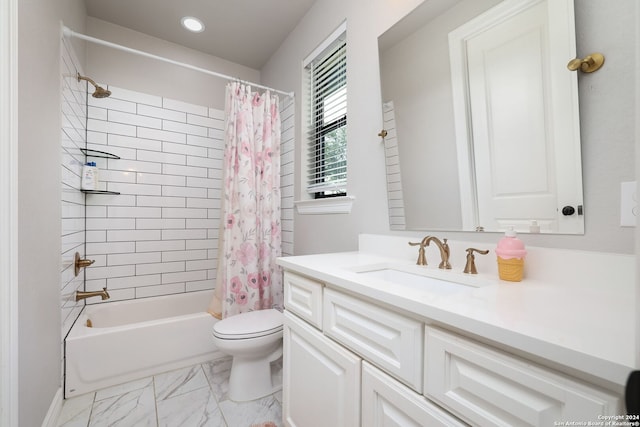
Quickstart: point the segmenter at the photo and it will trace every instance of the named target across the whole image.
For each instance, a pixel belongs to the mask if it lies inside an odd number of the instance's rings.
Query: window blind
[[[327,197],[346,194],[347,175],[346,140],[347,110],[346,63],[346,41],[343,35],[307,66],[309,80],[309,110],[310,116],[307,136],[309,142],[307,163],[308,167],[307,182],[307,191],[316,197]]]

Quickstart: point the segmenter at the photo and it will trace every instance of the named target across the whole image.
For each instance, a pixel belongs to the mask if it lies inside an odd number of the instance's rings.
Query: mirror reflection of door
[[[578,114],[577,107],[568,90],[577,87],[575,73],[570,73],[564,66],[575,50],[574,36],[570,36],[567,43],[567,22],[573,22],[573,8],[566,7],[566,2],[534,0],[530,1],[507,1],[455,30],[449,35],[453,65],[461,59],[463,67],[452,67],[453,84],[469,88],[462,101],[469,116],[456,116],[457,127],[464,126],[466,154],[471,159],[464,161],[476,170],[467,171],[467,178],[461,176],[461,191],[477,209],[470,209],[464,221],[485,229],[503,230],[510,226],[526,232],[535,219],[543,232],[583,232],[583,222],[576,208],[583,203],[576,198],[575,188],[581,185],[581,167],[575,162],[574,141],[579,141],[579,130],[573,117]],[[561,213],[564,205],[574,205],[576,212],[568,217]]]

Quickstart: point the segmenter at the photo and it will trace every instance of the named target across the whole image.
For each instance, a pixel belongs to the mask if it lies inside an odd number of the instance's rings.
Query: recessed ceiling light
[[[182,18],[181,21],[182,26],[190,31],[195,32],[202,32],[204,29],[204,24],[198,19],[194,17],[187,16]]]

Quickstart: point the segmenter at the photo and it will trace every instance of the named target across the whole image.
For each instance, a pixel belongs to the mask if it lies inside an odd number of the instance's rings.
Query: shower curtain
[[[282,283],[280,271],[274,260],[281,254],[280,187],[280,149],[281,129],[278,97],[267,92],[262,95],[251,92],[251,87],[234,81],[226,86],[225,117],[225,147],[223,169],[223,190],[216,290],[208,311],[216,317],[223,318],[244,312],[282,306]]]

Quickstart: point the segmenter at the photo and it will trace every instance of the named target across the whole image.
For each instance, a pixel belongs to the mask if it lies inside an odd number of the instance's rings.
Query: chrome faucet
[[[441,242],[437,237],[433,236],[427,236],[419,243],[413,242],[409,242],[409,245],[414,246],[419,246],[419,252],[418,259],[416,263],[418,265],[427,265],[425,253],[425,247],[429,245],[432,241],[437,245],[440,251],[441,258],[441,262],[439,265],[439,269],[451,269],[451,266],[449,262],[450,249],[447,243],[447,239],[443,239]]]
[[[79,301],[88,298],[96,296],[101,296],[102,301],[110,298],[110,296],[107,291],[106,287],[102,289],[104,290],[98,291],[76,291],[75,300],[75,301]]]
[[[425,246],[429,246],[430,243],[433,242],[437,245],[440,251],[441,261],[439,265],[439,269],[451,269],[451,266],[449,262],[450,250],[446,238],[441,241],[435,236],[427,236],[423,241],[425,244]]]

